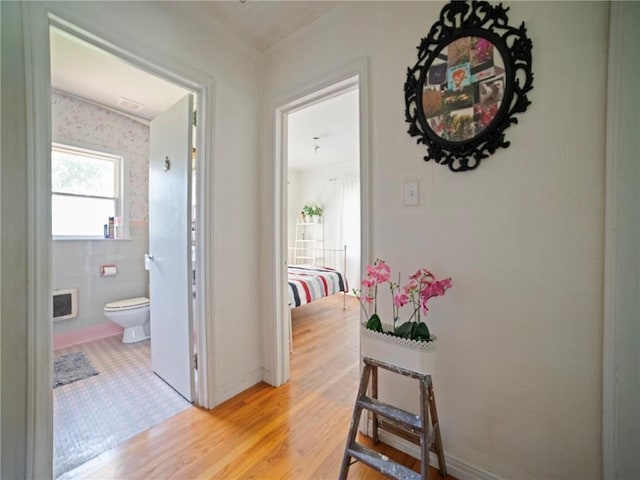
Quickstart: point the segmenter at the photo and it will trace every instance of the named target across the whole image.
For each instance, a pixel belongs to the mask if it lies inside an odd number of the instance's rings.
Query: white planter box
[[[369,357],[393,365],[397,366],[420,373],[432,375],[435,371],[436,351],[436,338],[432,336],[433,340],[428,342],[411,340],[373,331],[366,328],[362,323],[360,327],[361,352],[363,357]],[[386,331],[393,327],[388,325],[382,325]]]

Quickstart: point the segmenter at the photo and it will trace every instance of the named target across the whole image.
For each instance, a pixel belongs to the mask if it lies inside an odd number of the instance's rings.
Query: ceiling
[[[52,28],[50,37],[51,53],[51,79],[52,87],[137,116],[149,120],[172,105],[188,91],[134,67],[115,56],[56,28]],[[122,99],[128,100],[130,105],[141,105],[140,109],[127,107],[117,103]]]
[[[249,0],[243,1],[235,1],[218,1],[188,2],[191,9],[196,10],[199,14],[223,24],[236,35],[259,52],[263,52],[279,41],[289,36],[340,5],[345,1],[287,1],[265,0]]]
[[[51,29],[51,75],[53,88],[78,96],[148,121],[165,110],[189,91],[139,69],[111,54],[56,28]],[[289,145],[288,158],[289,168],[302,171],[350,161],[358,161],[358,98],[357,89],[325,101],[289,114]],[[284,1],[248,0],[244,3],[237,1],[183,2],[200,15],[205,15],[222,23],[242,42],[250,45],[256,51],[263,52],[279,41],[307,25],[344,2],[322,1]]]
[[[289,170],[305,171],[341,163],[359,162],[359,93],[356,88],[348,92],[302,109],[288,115],[288,142],[287,161]]]

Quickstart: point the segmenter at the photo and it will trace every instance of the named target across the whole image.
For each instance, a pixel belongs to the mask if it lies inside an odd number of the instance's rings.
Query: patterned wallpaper
[[[129,218],[132,222],[148,220],[148,177],[149,155],[149,126],[114,112],[83,101],[74,97],[52,92],[52,112],[53,140],[60,143],[67,141],[77,145],[98,150],[102,147],[111,152],[123,155],[128,165],[129,173],[128,193],[129,203]]]

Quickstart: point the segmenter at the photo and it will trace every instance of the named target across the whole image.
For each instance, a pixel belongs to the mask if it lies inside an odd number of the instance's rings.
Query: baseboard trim
[[[55,350],[88,342],[111,336],[122,334],[123,328],[118,326],[111,322],[107,322],[102,324],[71,332],[63,333],[54,335],[53,340],[53,349]]]
[[[244,377],[239,380],[218,389],[216,389],[217,393],[215,401],[215,406],[231,398],[254,385],[262,381],[262,369],[258,368],[250,372]]]
[[[506,480],[495,474],[457,458],[449,455],[445,452],[445,458],[447,469],[447,473],[455,477],[459,480]],[[383,429],[379,429],[379,437],[380,441],[401,451],[417,459],[420,459],[420,453],[419,446],[408,441]],[[430,464],[434,466],[438,465],[437,455],[431,451],[430,456]],[[369,422],[368,431],[372,431],[371,421]]]

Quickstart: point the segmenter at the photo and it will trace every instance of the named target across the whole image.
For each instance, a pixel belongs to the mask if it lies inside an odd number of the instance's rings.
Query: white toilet
[[[142,341],[150,338],[150,300],[146,297],[137,297],[113,302],[106,304],[104,308],[104,314],[107,319],[124,328],[122,339],[122,343],[133,343]]]

